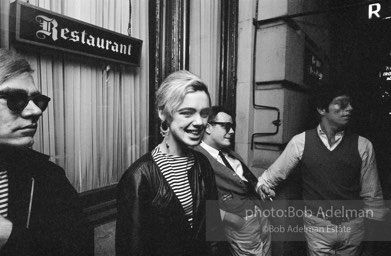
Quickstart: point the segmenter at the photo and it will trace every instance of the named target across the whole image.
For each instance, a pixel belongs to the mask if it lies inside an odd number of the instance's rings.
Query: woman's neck
[[[160,149],[162,152],[167,154],[179,156],[183,156],[187,155],[189,150],[186,144],[179,143],[170,136],[168,134],[159,145]]]

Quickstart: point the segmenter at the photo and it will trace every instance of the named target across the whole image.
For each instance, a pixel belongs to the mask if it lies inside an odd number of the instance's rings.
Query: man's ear
[[[317,112],[321,115],[323,116],[326,112],[326,110],[325,109],[317,108]]]
[[[205,133],[209,135],[211,134],[211,127],[210,129],[211,126],[208,122],[205,129]]]

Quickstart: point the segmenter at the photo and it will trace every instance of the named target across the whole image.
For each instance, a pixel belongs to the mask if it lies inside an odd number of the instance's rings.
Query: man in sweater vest
[[[225,225],[225,234],[231,245],[230,248],[233,255],[253,255],[258,256],[271,255],[271,238],[268,226],[269,224],[267,217],[262,216],[260,209],[260,198],[255,189],[258,180],[243,162],[240,156],[229,148],[234,135],[235,124],[233,115],[227,110],[218,106],[212,107],[208,122],[202,142],[196,149],[205,155],[209,160],[213,168],[215,174],[219,197],[219,202],[222,218]]]
[[[258,179],[257,190],[261,197],[274,196],[274,188],[291,173],[294,168],[300,164],[302,179],[302,189],[304,205],[304,231],[307,242],[308,255],[358,255],[362,249],[362,242],[364,238],[365,224],[378,222],[384,219],[387,210],[384,206],[382,191],[378,176],[373,146],[369,140],[346,130],[348,124],[351,118],[353,109],[350,96],[343,87],[324,86],[316,91],[315,100],[316,108],[320,118],[320,124],[314,129],[306,131],[293,137],[280,156]]]

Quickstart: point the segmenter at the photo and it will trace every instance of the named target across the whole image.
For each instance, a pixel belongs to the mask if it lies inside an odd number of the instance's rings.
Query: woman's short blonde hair
[[[199,77],[188,71],[184,70],[180,70],[175,72],[171,74],[163,81],[156,94],[156,106],[159,113],[160,110],[163,116],[164,116],[166,121],[171,122],[173,114],[179,107],[182,104],[185,97],[188,93],[192,93],[198,91],[204,91],[208,95],[209,101],[210,106],[211,104],[210,96],[207,87],[201,80]]]

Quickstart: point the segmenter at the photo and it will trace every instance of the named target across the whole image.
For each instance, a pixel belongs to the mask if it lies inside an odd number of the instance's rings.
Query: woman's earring
[[[167,136],[167,135],[169,131],[169,129],[168,124],[166,120],[165,120],[161,122],[160,129],[160,133],[163,137]]]

